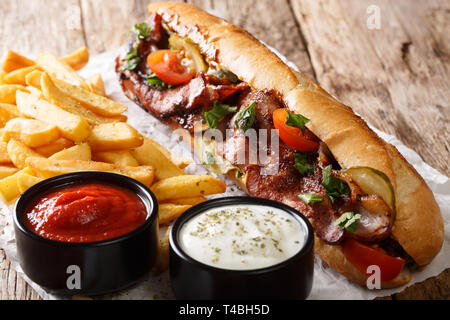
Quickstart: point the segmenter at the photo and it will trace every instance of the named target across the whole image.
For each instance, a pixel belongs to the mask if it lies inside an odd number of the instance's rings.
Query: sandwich
[[[351,108],[339,102],[311,79],[287,66],[278,56],[243,29],[191,5],[183,3],[163,2],[150,4],[148,8],[149,16],[147,21],[134,25],[127,52],[116,58],[116,71],[123,90],[127,97],[164,123],[186,136],[207,169],[215,173],[227,175],[249,195],[282,202],[296,209],[311,221],[315,232],[315,252],[332,268],[352,281],[365,285],[372,274],[373,266],[377,267],[382,288],[398,287],[409,282],[415,269],[421,269],[430,263],[442,248],[444,233],[442,215],[431,191],[422,178],[394,147],[377,136]]]

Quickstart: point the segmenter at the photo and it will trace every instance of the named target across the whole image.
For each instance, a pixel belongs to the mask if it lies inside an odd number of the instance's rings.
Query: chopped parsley
[[[142,59],[138,56],[139,44],[140,40],[144,39],[150,35],[151,28],[147,23],[143,22],[134,25],[131,31],[135,37],[136,41],[135,45],[132,50],[128,52],[124,59],[121,60],[127,62],[119,68],[119,71],[129,70],[133,70],[137,68]]]
[[[154,88],[155,89],[161,91],[166,89],[170,89],[175,87],[177,86],[171,85],[169,84],[160,79],[154,72],[151,72],[147,77],[147,84]]]
[[[333,177],[331,173],[332,167],[333,166],[329,165],[322,170],[322,185],[324,186],[326,194],[330,199],[333,202],[342,195],[349,195],[350,191],[348,185],[340,179]]]
[[[210,165],[215,163],[216,162],[214,157],[212,153],[208,151],[206,151],[205,153],[206,159],[207,160],[203,162],[203,165]]]
[[[309,122],[309,119],[308,119],[300,114],[296,114],[292,113],[287,110],[286,109],[287,116],[285,122],[288,126],[296,127],[300,129],[301,130],[303,135],[305,134],[305,124]]]
[[[303,175],[308,175],[313,173],[314,171],[314,166],[308,163],[307,160],[307,154],[302,152],[295,152],[294,155],[294,167]]]
[[[244,131],[244,133],[249,129],[252,127],[256,117],[255,110],[256,103],[254,100],[248,107],[243,110],[239,111],[235,119],[235,125],[236,129],[240,129]]]
[[[358,221],[361,217],[361,215],[359,214],[355,214],[352,212],[344,212],[333,224],[333,225],[339,227],[339,228],[347,231],[354,232],[357,230],[358,226]]]
[[[237,106],[231,106],[227,104],[220,103],[219,101],[215,101],[211,110],[204,113],[204,117],[208,125],[211,129],[213,129],[217,128],[218,123],[221,118],[226,115],[237,111]]]
[[[304,202],[309,205],[310,204],[312,204],[323,201],[323,199],[320,195],[312,193],[304,193],[302,194],[298,194],[298,197]]]

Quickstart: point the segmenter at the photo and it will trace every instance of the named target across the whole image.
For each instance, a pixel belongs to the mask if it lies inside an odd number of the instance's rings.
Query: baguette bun
[[[427,265],[441,249],[444,236],[443,222],[440,210],[431,191],[417,172],[400,154],[395,147],[385,142],[374,133],[361,118],[354,114],[351,108],[337,101],[313,81],[290,68],[265,46],[243,29],[214,16],[194,6],[183,3],[163,2],[149,4],[149,14],[158,13],[166,25],[180,36],[187,37],[199,46],[200,50],[207,60],[212,61],[231,71],[255,90],[273,89],[279,94],[285,105],[290,111],[302,114],[310,120],[306,126],[325,143],[343,169],[358,166],[367,166],[383,172],[391,180],[396,198],[396,220],[393,228],[392,235],[419,266]],[[326,263],[349,279],[364,285],[366,278],[349,263],[343,254],[341,246],[326,244],[316,237],[315,251]],[[408,282],[411,278],[411,274],[405,270],[395,279],[387,283],[383,283],[383,287],[394,287]],[[238,184],[245,189],[245,183],[239,180]],[[233,173],[228,176],[236,181]]]

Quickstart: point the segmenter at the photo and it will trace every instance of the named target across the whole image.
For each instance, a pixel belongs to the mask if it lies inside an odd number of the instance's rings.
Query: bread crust
[[[158,13],[171,30],[182,36],[189,38],[199,46],[200,50],[208,60],[228,69],[256,90],[273,89],[279,94],[287,108],[310,119],[307,126],[316,135],[325,142],[333,155],[342,167],[366,166],[379,170],[388,176],[394,188],[396,199],[396,219],[393,230],[393,236],[420,267],[428,264],[440,250],[443,244],[444,234],[442,215],[431,191],[417,172],[398,152],[393,146],[385,142],[374,133],[360,117],[353,113],[351,108],[340,103],[308,77],[291,69],[266,47],[246,31],[219,18],[215,17],[196,7],[185,3],[163,2],[149,4],[149,13]],[[365,284],[365,276],[358,272],[346,259],[339,245],[331,246],[316,238],[316,253],[334,269],[355,282]],[[411,277],[406,271],[382,287],[391,287],[401,285],[409,281]],[[239,180],[239,186],[246,184]],[[236,181],[235,177],[229,176]]]

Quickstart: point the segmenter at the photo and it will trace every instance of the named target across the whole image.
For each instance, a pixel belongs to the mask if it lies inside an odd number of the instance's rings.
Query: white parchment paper
[[[99,72],[104,79],[107,95],[111,98],[130,107],[127,112],[128,122],[143,134],[152,138],[159,142],[171,152],[184,157],[191,157],[191,151],[181,140],[181,139],[168,128],[125,97],[119,85],[114,69],[114,59],[124,48],[122,48],[91,57],[89,64],[79,73],[83,76],[88,76]],[[450,266],[450,179],[425,163],[417,153],[403,145],[398,139],[377,130],[372,127],[382,138],[396,146],[403,155],[416,169],[426,181],[432,190],[441,209],[445,226],[445,239],[443,248],[433,261],[424,271],[415,273],[413,279],[408,285],[425,280],[430,277],[435,276]],[[351,282],[330,268],[316,256],[315,261],[315,272],[313,288],[309,299],[372,299],[378,296],[386,296],[403,290],[406,286],[394,289],[376,290],[369,290]],[[132,288],[114,294],[95,298],[114,299],[173,299],[168,272],[157,275],[152,272],[140,284]],[[52,295],[26,277],[18,264],[12,218],[12,206],[7,206],[0,202],[0,247],[4,249],[14,268],[39,294],[44,299],[64,299],[71,298]],[[228,186],[226,195],[245,195],[231,181],[225,180]],[[189,173],[208,173],[205,169],[194,162],[185,169]],[[292,68],[298,68],[281,56]]]

